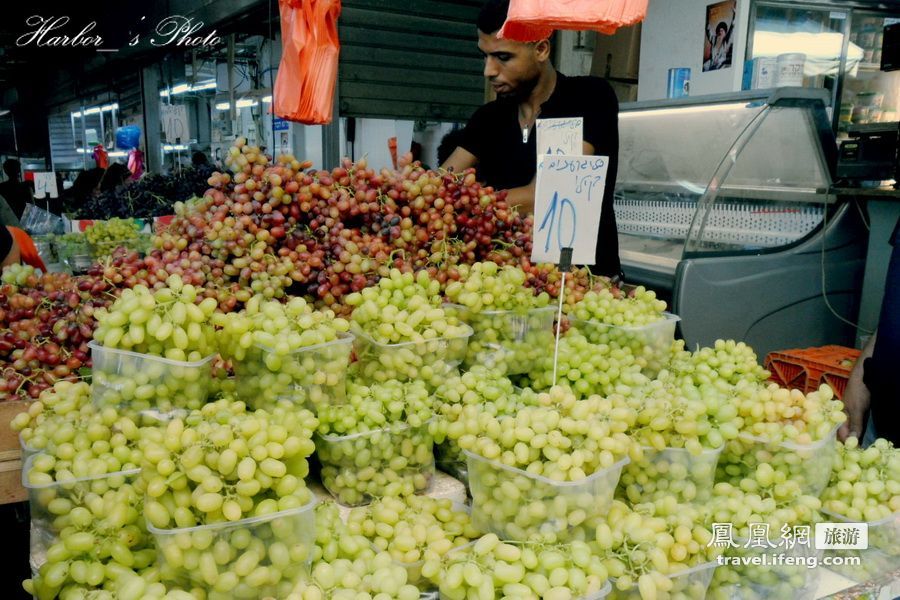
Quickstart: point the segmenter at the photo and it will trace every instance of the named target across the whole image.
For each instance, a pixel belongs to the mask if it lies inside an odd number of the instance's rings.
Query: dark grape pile
[[[178,175],[146,174],[140,179],[87,198],[76,199],[70,208],[78,219],[108,219],[113,217],[126,218],[146,218],[173,214],[174,202],[183,201],[195,196],[202,196],[209,187],[207,181],[215,168],[209,165],[200,165],[184,168]]]

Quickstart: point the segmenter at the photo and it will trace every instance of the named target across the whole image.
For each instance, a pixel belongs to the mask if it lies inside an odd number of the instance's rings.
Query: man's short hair
[[[438,165],[442,165],[450,156],[454,152],[461,142],[463,138],[463,129],[454,129],[444,135],[437,150]]]
[[[2,166],[4,171],[10,179],[17,177],[21,174],[21,163],[16,159],[7,159]]]
[[[503,25],[507,18],[509,4],[509,0],[486,0],[478,16],[477,25],[478,29],[485,34],[491,34],[499,30]]]

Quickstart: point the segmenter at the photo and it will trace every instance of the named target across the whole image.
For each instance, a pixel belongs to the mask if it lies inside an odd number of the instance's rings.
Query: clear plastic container
[[[653,379],[666,363],[680,316],[664,312],[661,320],[642,326],[617,326],[595,321],[587,321],[574,318],[570,319],[571,326],[587,338],[591,344],[617,346],[630,349],[643,373]]]
[[[710,499],[715,482],[716,468],[723,447],[713,449],[704,449],[701,454],[695,455],[682,448],[668,448],[661,450],[643,448],[643,460],[633,461],[624,468],[617,493],[633,504],[657,500],[664,497],[673,496],[681,503],[704,503]]]
[[[28,492],[31,521],[30,558],[32,568],[37,569],[44,563],[47,550],[60,539],[63,530],[71,526],[69,515],[72,509],[78,507],[89,508],[98,498],[113,505],[140,506],[144,493],[135,485],[140,473],[140,468],[43,484],[32,484],[29,477],[33,462],[41,453],[36,453],[27,458],[22,469],[22,485]]]
[[[184,362],[128,351],[104,347],[92,341],[90,347],[93,361],[91,390],[94,404],[100,407],[113,406],[128,416],[140,417],[142,421],[164,421],[186,410],[199,409],[207,400],[211,378],[211,364],[215,354],[194,362]]]
[[[610,581],[606,581],[603,585],[600,590],[579,598],[575,600],[602,600],[610,595],[612,588]],[[420,600],[430,600],[434,599],[445,600],[455,600],[455,597],[451,597],[450,595],[440,592],[434,592],[432,593],[424,592],[420,598]]]
[[[704,600],[718,564],[717,562],[711,561],[671,575],[667,578],[672,582],[672,588],[666,592],[658,591],[656,598],[660,600]],[[612,580],[612,588],[609,596],[610,600],[642,600],[642,596],[639,591],[637,585],[625,590],[618,589],[615,584],[615,580]]]
[[[630,461],[627,457],[578,481],[556,481],[464,451],[467,458],[470,491],[473,501],[472,521],[477,528],[497,534],[501,539],[537,541],[547,543],[558,543],[578,539],[592,539],[598,521],[604,517],[612,501],[623,468]]]
[[[208,600],[255,599],[269,596],[279,598],[287,597],[295,585],[308,575],[315,547],[315,506],[318,502],[314,499],[302,507],[232,522],[225,522],[185,528],[159,529],[148,524],[148,529],[156,541],[161,580],[165,583],[187,589],[199,589],[204,591]]]
[[[89,252],[83,252],[85,253],[74,254],[66,258],[64,261],[74,273],[82,273],[88,271],[95,261],[93,255]]]
[[[459,480],[468,488],[468,468],[467,463],[456,443],[446,439],[443,443],[435,444],[434,450],[435,454],[436,466],[439,470],[444,472]]]
[[[867,522],[868,530],[868,548],[864,550],[825,550],[825,556],[832,557],[860,557],[860,565],[830,565],[826,568],[859,582],[865,582],[892,571],[900,569],[900,511],[877,521]],[[835,522],[843,522],[850,523],[855,521],[832,511],[821,509],[825,519]]]
[[[501,371],[507,375],[528,373],[537,365],[538,361],[546,356],[548,347],[553,344],[555,338],[553,326],[557,312],[553,306],[518,310],[491,310],[474,313],[462,305],[447,305],[448,310],[457,311],[460,319],[473,328],[473,334],[468,343],[464,366],[470,366],[478,364]]]
[[[730,481],[736,484],[743,478],[751,476],[760,464],[767,463],[775,470],[782,472],[801,485],[801,493],[819,497],[828,484],[837,456],[836,436],[838,424],[824,438],[807,445],[788,442],[774,442],[742,432],[737,438],[726,443],[717,468],[717,481]]]
[[[394,558],[393,563],[405,569],[407,573],[407,583],[415,585],[422,590],[426,590],[433,587],[432,582],[421,575],[421,569],[425,563],[424,559],[412,562],[405,562]],[[463,551],[474,545],[477,540],[474,540],[467,543],[456,545],[447,553]],[[463,504],[453,503],[453,512],[463,512],[469,514],[471,513],[471,507]],[[375,552],[379,552],[384,551],[372,542],[372,547]]]
[[[342,404],[346,398],[345,384],[354,336],[342,333],[336,340],[299,349],[282,356],[269,347],[259,344],[249,350],[245,358],[234,362],[236,390],[239,398],[253,408],[271,410],[280,399],[290,398],[316,413],[319,407],[328,404]]]
[[[472,328],[466,324],[460,336],[393,344],[384,344],[378,342],[357,328],[354,332],[354,350],[358,362],[359,374],[363,380],[379,382],[395,379],[404,382],[417,379],[423,380],[432,388],[436,387],[455,371],[465,358],[468,342],[473,332]]]
[[[404,496],[427,491],[434,475],[435,467],[433,448],[433,437],[429,430],[430,422],[417,427],[401,424],[382,429],[342,436],[322,435],[317,436],[316,443],[317,454],[322,466],[321,475],[323,485],[340,503],[349,506],[359,506],[367,503],[376,497],[389,496]]]
[[[42,452],[45,448],[25,441],[20,432],[19,437],[19,441],[22,452],[22,460],[25,461],[31,456],[38,453]]]
[[[725,557],[739,557],[750,564],[735,565],[729,562],[722,562],[716,571],[706,598],[712,600],[762,600],[786,598],[801,600],[814,600],[821,575],[820,565],[823,554],[811,540],[809,546],[798,544],[791,548],[784,547],[768,548],[746,548],[747,540],[734,538],[738,547],[726,550]]]

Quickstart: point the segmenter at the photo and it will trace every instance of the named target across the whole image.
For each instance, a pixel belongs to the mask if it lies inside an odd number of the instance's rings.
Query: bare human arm
[[[10,250],[8,254],[3,259],[0,263],[0,267],[4,267],[9,265],[16,264],[20,263],[21,259],[20,249],[14,238],[13,238]]]
[[[843,441],[848,437],[860,437],[865,425],[864,420],[871,401],[871,394],[863,380],[864,360],[872,356],[876,342],[877,332],[875,332],[867,343],[852,370],[843,396],[844,409],[848,416],[848,420],[842,424],[838,431],[838,439]]]
[[[510,189],[507,196],[507,201],[511,207],[518,207],[521,214],[530,214],[534,212],[535,205],[536,183],[536,176],[528,185]],[[594,155],[595,151],[594,147],[591,143],[583,142],[583,154],[587,156]]]
[[[478,160],[476,156],[461,146],[457,146],[456,148],[447,159],[439,168],[446,170],[451,170],[455,173],[460,173],[465,170],[473,167],[477,164]]]

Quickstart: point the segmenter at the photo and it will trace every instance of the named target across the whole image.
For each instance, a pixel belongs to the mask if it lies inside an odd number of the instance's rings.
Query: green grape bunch
[[[525,600],[575,600],[601,593],[607,586],[608,573],[598,558],[594,556],[586,543],[574,541],[567,544],[543,544],[531,542],[502,541],[494,534],[486,534],[470,546],[448,553],[442,562],[428,561],[422,571],[437,582],[441,597],[450,600],[513,598]]]
[[[326,406],[344,403],[344,384],[350,359],[352,338],[348,335],[349,323],[329,310],[317,311],[302,298],[293,298],[283,303],[257,295],[250,298],[241,312],[217,313],[213,316],[219,350],[223,358],[231,360],[235,371],[237,396],[251,407],[270,409],[284,399],[290,399],[315,412]]]
[[[354,347],[358,362],[360,376],[368,381],[405,380],[422,379],[432,388],[437,387],[444,378],[452,374],[465,357],[467,342],[472,330],[453,313],[443,307],[439,282],[431,279],[426,271],[420,271],[415,275],[392,269],[389,276],[381,279],[376,285],[348,295],[345,303],[352,307],[351,330],[356,337]]]

